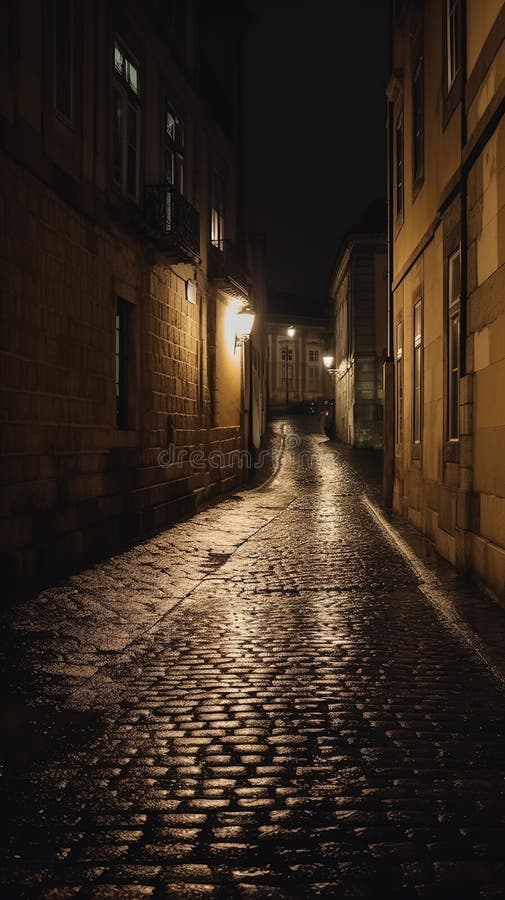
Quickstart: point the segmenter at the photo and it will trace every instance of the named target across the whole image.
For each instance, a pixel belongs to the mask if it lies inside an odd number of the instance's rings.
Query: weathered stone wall
[[[147,257],[144,249],[121,232],[95,227],[28,172],[2,154],[0,169],[0,262],[2,270],[2,333],[1,534],[3,569],[7,577],[26,580],[78,565],[192,511],[200,500],[237,482],[237,466],[210,467],[189,462],[189,451],[197,448],[205,458],[211,450],[230,451],[239,447],[239,420],[211,424],[208,380],[200,351],[210,289],[200,274],[198,303],[194,305],[185,300],[185,282],[173,269]],[[117,429],[115,391],[115,314],[118,295],[133,304],[134,364],[131,429]],[[162,467],[157,459],[173,440],[180,459]],[[238,362],[229,390],[239,392],[240,374]]]

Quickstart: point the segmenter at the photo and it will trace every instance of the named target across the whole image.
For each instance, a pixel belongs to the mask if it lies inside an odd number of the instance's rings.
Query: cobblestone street
[[[324,436],[304,425],[300,448],[293,422],[284,422],[284,453],[278,471],[265,486],[234,496],[138,546],[18,605],[3,624],[10,645],[4,661],[3,682],[12,688],[4,710],[9,729],[2,783],[4,840],[3,897],[84,898],[219,898],[346,897],[468,898],[505,896],[505,730],[502,686],[478,654],[449,627],[420,589],[418,576],[363,501],[363,483]],[[494,609],[496,642],[505,637],[502,611]]]

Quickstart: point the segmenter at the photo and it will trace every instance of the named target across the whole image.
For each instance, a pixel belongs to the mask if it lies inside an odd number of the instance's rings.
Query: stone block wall
[[[67,204],[48,187],[2,153],[0,168],[0,263],[2,271],[1,396],[0,525],[3,581],[28,583],[80,565],[193,511],[202,500],[239,482],[240,474],[235,464],[214,468],[190,460],[190,452],[198,449],[204,461],[212,449],[227,453],[240,447],[239,422],[211,421],[209,380],[201,347],[205,339],[207,310],[212,289],[200,271],[197,304],[186,301],[184,279],[177,269],[150,257],[144,246],[113,226],[97,227]],[[131,427],[123,429],[116,426],[115,371],[115,316],[118,296],[132,304],[133,341]],[[159,457],[174,442],[178,461],[160,466]],[[239,396],[241,375],[237,364],[236,380],[228,387]]]

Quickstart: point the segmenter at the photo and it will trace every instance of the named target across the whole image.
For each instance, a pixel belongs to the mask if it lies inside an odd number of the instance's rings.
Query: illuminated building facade
[[[330,288],[334,311],[334,339],[332,346],[335,387],[335,437],[355,447],[381,448],[383,441],[383,366],[386,350],[386,244],[384,235],[357,231],[348,235],[342,243],[334,267]]]
[[[298,406],[332,396],[331,379],[324,366],[323,359],[330,341],[328,308],[309,299],[279,292],[269,294],[266,324],[268,367],[268,389],[269,405],[272,409]]]
[[[251,398],[263,361],[253,369],[248,344],[236,341],[238,312],[265,290],[258,244],[248,247],[241,230],[238,211],[240,125],[239,68],[241,64],[240,16],[220,18],[217,5],[211,18],[205,5],[191,2],[46,0],[8,0],[0,33],[0,257],[5,341],[2,348],[4,399],[1,472],[3,571],[13,581],[37,579],[105,554],[194,510],[199,502],[240,482],[244,473],[232,454],[252,441]],[[212,451],[219,451],[220,464],[208,464]]]
[[[424,3],[399,1],[394,4],[391,71],[389,86],[391,288],[390,355],[394,362],[394,426],[387,435],[394,462],[392,499],[394,510],[406,517],[432,540],[439,552],[459,568],[476,573],[498,596],[505,597],[505,470],[502,462],[505,445],[505,259],[505,121],[503,117],[505,89],[505,8],[501,0],[428,0]]]

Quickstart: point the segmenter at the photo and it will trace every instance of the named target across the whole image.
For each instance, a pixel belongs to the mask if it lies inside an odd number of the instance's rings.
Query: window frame
[[[412,310],[413,359],[412,382],[412,443],[417,446],[422,445],[423,429],[423,301],[421,296],[414,304]],[[420,327],[417,328],[416,318]]]
[[[445,0],[445,64],[446,88],[448,94],[454,86],[461,71],[462,59],[461,34],[461,17],[462,13],[461,4],[461,0]]]
[[[163,114],[163,158],[164,178],[165,182],[171,184],[181,196],[185,196],[185,171],[184,167],[185,159],[185,128],[184,121],[180,116],[173,104],[165,96]],[[173,162],[171,179],[167,175],[167,154],[171,154]],[[173,122],[173,133],[169,130],[167,122],[169,115]]]
[[[210,242],[214,247],[222,252],[224,251],[225,231],[225,207],[226,185],[224,176],[219,171],[215,171],[213,175],[212,184],[212,196],[210,232]]]
[[[395,121],[395,142],[394,157],[395,183],[394,187],[395,205],[395,219],[399,226],[402,224],[404,219],[405,201],[405,148],[404,117],[403,108],[398,111]],[[399,178],[399,171],[401,168],[401,181]]]
[[[404,348],[403,319],[396,323],[396,333],[395,337],[396,343],[396,370],[395,393],[396,429],[395,428],[396,445],[403,445],[404,439],[404,363],[403,354]]]
[[[447,299],[446,322],[447,343],[446,370],[447,399],[446,426],[447,441],[452,444],[458,443],[460,439],[460,423],[459,408],[461,365],[461,345],[460,341],[461,327],[461,244],[447,257]],[[455,259],[459,259],[459,292],[453,297],[454,278],[453,274],[454,270],[452,264]],[[456,335],[453,330],[453,323],[456,323]]]
[[[116,35],[114,39],[113,50],[111,97],[112,105],[112,157],[111,164],[113,185],[130,202],[139,203],[140,195],[141,145],[141,70],[137,59],[120,37]],[[119,139],[121,176],[116,177],[116,95],[119,99],[120,119]],[[130,162],[129,149],[134,147],[135,173],[135,188],[133,192],[129,190]],[[130,115],[134,116],[135,128],[135,144],[130,143],[129,137]],[[136,89],[132,84],[132,80],[129,76],[130,69],[136,72]],[[117,52],[121,54],[121,68],[117,64]]]
[[[413,201],[424,183],[425,165],[425,100],[424,77],[424,56],[422,46],[413,57],[412,80],[412,169]]]

